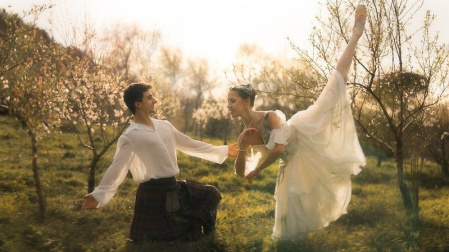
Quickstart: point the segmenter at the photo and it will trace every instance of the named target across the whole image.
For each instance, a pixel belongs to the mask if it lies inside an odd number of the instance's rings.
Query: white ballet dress
[[[296,113],[287,122],[284,114],[280,111],[275,111],[281,120],[281,128],[271,130],[266,119],[264,119],[264,145],[253,146],[257,153],[248,157],[246,168],[246,174],[255,168],[261,156],[274,147],[275,143],[284,144],[286,148],[280,159],[278,175],[274,197],[276,201],[275,214],[275,219],[272,236],[272,240],[297,240],[306,238],[308,233],[325,227],[345,213],[351,197],[351,180],[350,175],[357,175],[366,163],[357,135],[350,105],[346,92],[345,82],[338,70],[334,72],[317,100],[307,109]]]

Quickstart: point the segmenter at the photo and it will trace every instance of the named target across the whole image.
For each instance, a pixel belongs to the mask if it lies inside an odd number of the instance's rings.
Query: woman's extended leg
[[[352,35],[345,50],[339,60],[337,64],[336,70],[340,72],[346,82],[349,70],[351,65],[355,50],[357,42],[363,33],[364,27],[366,20],[367,15],[366,13],[366,9],[364,5],[358,5],[356,9],[355,16],[355,21]]]

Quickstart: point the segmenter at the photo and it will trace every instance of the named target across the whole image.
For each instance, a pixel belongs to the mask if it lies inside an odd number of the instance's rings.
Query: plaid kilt
[[[173,240],[177,239],[186,240],[195,240],[199,238],[204,234],[210,233],[214,230],[218,204],[221,200],[221,196],[219,192],[214,186],[208,185],[193,181],[185,180],[177,181],[175,177],[170,178],[152,179],[139,185],[136,196],[134,215],[131,227],[130,239],[134,242],[150,241],[155,240]],[[176,194],[180,204],[172,212],[170,207],[166,207],[167,201],[172,201],[176,198]],[[169,195],[174,195],[174,198],[169,198]]]

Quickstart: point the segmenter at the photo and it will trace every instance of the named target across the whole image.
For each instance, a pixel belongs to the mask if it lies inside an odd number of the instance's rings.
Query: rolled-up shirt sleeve
[[[126,176],[130,165],[132,162],[134,155],[134,149],[129,141],[125,136],[121,136],[118,141],[117,148],[114,159],[112,163],[107,170],[104,175],[100,183],[91,194],[95,199],[98,203],[97,208],[101,207],[107,204],[112,198],[115,194],[119,185],[122,183]]]
[[[194,140],[186,135],[180,132],[173,126],[172,127],[173,133],[175,137],[175,141],[176,149],[181,151],[186,154],[220,164],[224,162],[228,156],[228,145],[215,146],[201,141]]]

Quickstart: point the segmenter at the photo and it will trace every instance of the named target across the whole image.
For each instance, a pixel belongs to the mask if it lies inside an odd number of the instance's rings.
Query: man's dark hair
[[[148,84],[144,83],[131,83],[124,91],[124,96],[123,94],[125,104],[132,113],[133,114],[135,114],[136,110],[135,106],[135,102],[141,102],[143,98],[143,93],[152,88],[152,86]]]

